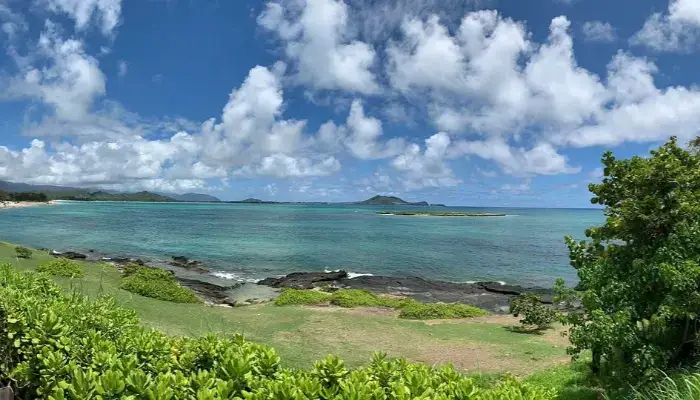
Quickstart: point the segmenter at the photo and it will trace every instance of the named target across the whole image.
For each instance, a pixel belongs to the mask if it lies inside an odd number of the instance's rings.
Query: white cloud
[[[630,41],[634,45],[646,46],[654,50],[662,52],[688,52],[697,47],[700,36],[700,3],[696,0],[670,0],[668,13],[656,13],[649,17],[641,30],[634,35]]]
[[[118,75],[119,77],[123,77],[127,75],[128,71],[128,63],[125,61],[121,60],[118,64]]]
[[[17,36],[19,34],[28,30],[28,24],[25,18],[19,13],[12,10],[9,6],[9,4],[4,4],[4,2],[0,0],[0,29],[7,37],[9,42],[13,41]]]
[[[453,157],[461,154],[476,155],[482,158],[493,161],[500,165],[504,172],[517,176],[570,174],[580,172],[580,167],[573,167],[568,165],[567,157],[557,153],[556,149],[549,143],[541,143],[530,149],[520,148],[513,148],[501,139],[493,138],[486,141],[461,141],[455,144],[455,149],[452,153]]]
[[[592,42],[597,42],[610,43],[617,40],[617,36],[615,28],[610,23],[599,21],[586,21],[582,27],[582,32],[585,40]]]
[[[372,46],[364,42],[353,39],[348,26],[348,7],[342,0],[289,0],[268,3],[265,10],[258,18],[259,25],[276,33],[285,44],[285,54],[292,61],[296,71],[294,75],[295,82],[323,90],[342,90],[366,94],[377,93],[379,87],[371,70],[376,60],[376,55]]]
[[[385,142],[380,142],[379,139],[383,133],[382,124],[380,120],[376,118],[366,116],[362,104],[358,99],[352,103],[349,115],[346,122],[348,134],[345,140],[345,144],[352,155],[361,159],[377,159],[390,157],[402,151],[405,145],[404,139],[395,138]]]
[[[407,147],[404,153],[393,159],[391,163],[394,168],[404,173],[402,181],[407,191],[429,187],[457,186],[462,181],[455,177],[452,170],[446,165],[445,160],[451,141],[447,134],[442,132],[434,135],[425,140],[425,149],[422,153],[420,146],[414,144]]]
[[[75,121],[83,119],[89,114],[95,99],[105,94],[106,81],[96,59],[86,54],[82,42],[75,39],[64,40],[58,35],[56,26],[47,21],[46,29],[40,36],[36,57],[41,57],[47,61],[40,66],[17,64],[20,69],[19,74],[8,82],[5,89],[5,96],[19,98],[33,98],[41,100],[52,108],[57,119],[64,121]]]
[[[440,129],[456,133],[501,134],[520,131],[530,126],[558,127],[583,123],[597,110],[604,99],[605,91],[597,76],[579,67],[574,58],[571,38],[568,34],[569,21],[561,16],[552,21],[548,43],[539,46],[531,42],[524,26],[512,20],[503,18],[495,11],[479,11],[465,15],[456,34],[452,35],[433,16],[425,22],[411,20],[403,25],[403,40],[388,47],[389,62],[388,73],[394,88],[408,96],[428,99],[428,106],[436,126]]]
[[[275,196],[278,194],[279,190],[276,184],[274,183],[270,184],[268,184],[264,187],[264,191],[269,195],[271,196]]]
[[[64,13],[75,20],[76,30],[86,30],[93,22],[97,24],[105,36],[111,36],[119,23],[121,14],[121,0],[36,0],[41,4],[45,5],[51,11]]]

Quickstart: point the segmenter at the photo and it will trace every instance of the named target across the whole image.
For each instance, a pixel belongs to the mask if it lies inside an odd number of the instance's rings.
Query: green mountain
[[[49,200],[69,200],[92,201],[131,201],[154,202],[172,202],[177,200],[170,197],[145,191],[134,193],[124,193],[81,188],[46,185],[36,185],[3,181],[0,181],[0,190],[22,193],[29,192],[42,193],[46,195]]]
[[[186,202],[222,202],[219,198],[210,195],[197,193],[174,194],[166,193],[158,193],[171,198],[177,201]]]
[[[420,202],[408,202],[400,198],[393,196],[384,196],[378,195],[364,201],[354,203],[352,204],[365,205],[401,205],[424,206],[429,206],[429,203],[424,201]]]
[[[102,191],[97,191],[95,192],[89,192],[85,194],[70,195],[66,195],[66,193],[60,192],[56,193],[48,192],[47,195],[54,199],[74,200],[91,201],[123,201],[146,202],[172,202],[176,201],[175,199],[165,196],[145,191],[134,193],[113,193]],[[59,194],[59,196],[55,196],[55,194]]]

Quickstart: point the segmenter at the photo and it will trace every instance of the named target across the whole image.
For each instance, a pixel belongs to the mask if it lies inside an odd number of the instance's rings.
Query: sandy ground
[[[48,205],[53,205],[57,204],[54,200],[46,202],[32,202],[22,201],[18,202],[10,201],[6,201],[0,202],[0,209],[5,208],[19,208],[35,206]]]

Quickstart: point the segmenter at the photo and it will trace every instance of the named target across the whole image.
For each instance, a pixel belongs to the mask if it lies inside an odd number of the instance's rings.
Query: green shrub
[[[700,374],[695,373],[674,378],[666,376],[661,382],[654,385],[650,389],[636,390],[630,398],[637,400],[695,400],[700,399]]]
[[[19,258],[30,259],[32,256],[32,250],[29,249],[21,246],[16,246],[15,248],[16,256]]]
[[[312,290],[284,289],[276,299],[275,298],[274,304],[278,306],[301,305],[313,305],[326,303],[330,300],[331,296],[330,294],[324,292]]]
[[[331,304],[345,308],[366,307],[381,307],[398,308],[402,306],[403,301],[379,296],[369,291],[357,289],[341,289],[332,294]]]
[[[588,185],[593,194],[592,203],[605,206],[606,219],[604,225],[586,230],[587,241],[576,242],[571,236],[566,239],[570,252],[571,265],[576,269],[580,282],[583,310],[568,313],[566,320],[571,326],[569,337],[573,346],[568,350],[575,356],[591,350],[593,372],[624,382],[639,380],[656,380],[659,373],[677,367],[690,367],[700,362],[700,229],[700,140],[695,140],[690,150],[680,148],[675,137],[647,157],[636,156],[627,160],[617,160],[610,150],[603,155],[604,176],[601,183]]]
[[[8,264],[0,265],[0,322],[0,382],[11,384],[17,398],[80,399],[209,399],[213,400],[234,399],[258,400],[269,399],[359,399],[379,400],[396,399],[532,400],[555,400],[556,390],[533,386],[509,376],[493,388],[481,389],[473,381],[448,366],[438,368],[399,360],[388,360],[381,354],[375,354],[369,366],[353,370],[348,369],[340,359],[332,356],[317,362],[308,371],[282,368],[279,357],[273,349],[245,341],[241,336],[168,337],[157,331],[141,327],[135,312],[116,306],[113,298],[103,297],[93,300],[78,294],[66,294],[47,277],[33,273],[18,273]]]
[[[37,266],[37,271],[49,274],[53,276],[57,276],[75,278],[83,277],[83,268],[81,265],[74,261],[63,258],[56,258],[56,259],[43,263]]]
[[[542,330],[550,328],[557,319],[560,314],[552,307],[543,305],[539,296],[526,293],[512,299],[510,303],[510,313],[517,317],[522,313],[523,317],[520,321],[521,324],[534,328],[538,330]]]
[[[198,303],[202,301],[190,290],[181,286],[170,272],[158,268],[146,267],[130,268],[130,274],[122,279],[120,288],[143,296],[171,302],[182,303]]]
[[[366,290],[354,289],[341,289],[331,294],[315,290],[285,289],[273,303],[278,306],[299,305],[314,305],[328,303],[345,308],[366,307],[386,307],[401,310],[399,317],[407,319],[444,319],[465,318],[488,315],[488,312],[472,306],[460,304],[435,303],[429,304],[421,303],[411,299],[396,299],[379,296]]]
[[[144,266],[137,264],[133,263],[129,263],[123,268],[122,273],[124,277],[130,276],[138,272],[139,271],[144,268]]]
[[[402,306],[399,317],[406,319],[416,319],[420,320],[433,319],[444,319],[467,318],[489,315],[487,311],[472,306],[461,304],[435,303],[422,303],[415,301],[409,301]]]

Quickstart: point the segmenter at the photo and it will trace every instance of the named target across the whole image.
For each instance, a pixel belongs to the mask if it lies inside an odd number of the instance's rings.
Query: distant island
[[[366,200],[354,202],[288,202],[268,201],[255,198],[247,198],[243,200],[229,201],[223,201],[214,196],[198,193],[173,194],[142,191],[134,193],[50,185],[37,185],[4,181],[0,181],[0,192],[5,192],[8,199],[17,194],[24,194],[18,198],[26,198],[39,199],[30,201],[44,201],[60,200],[83,201],[115,201],[138,202],[199,202],[245,204],[276,204],[309,205],[359,205],[382,206],[415,206],[420,207],[437,206],[444,207],[444,204],[430,204],[426,201],[410,202],[395,196],[376,195]]]
[[[412,206],[439,206],[444,207],[444,204],[430,204],[426,201],[416,202],[408,202],[398,197],[392,196],[387,196],[377,195],[367,200],[356,202],[286,202],[266,201],[255,198],[248,198],[244,200],[232,201],[228,201],[225,203],[244,204],[286,204],[309,205],[334,205],[332,204],[341,205],[389,205]]]
[[[47,201],[54,200],[95,201],[122,201],[145,202],[220,202],[221,200],[213,196],[195,193],[188,193],[180,195],[176,194],[167,194],[144,191],[133,193],[99,190],[81,188],[47,185],[37,185],[0,181],[0,191],[8,193],[23,193],[26,195],[20,197],[35,197],[39,196]]]
[[[408,202],[398,197],[392,196],[385,196],[377,195],[369,199],[360,202],[352,203],[359,205],[397,205],[420,206],[429,206],[432,205],[425,201],[417,202]],[[433,206],[445,206],[442,204],[433,204]]]
[[[418,211],[414,212],[406,211],[378,211],[377,214],[384,215],[411,216],[428,216],[451,217],[500,217],[507,216],[506,214],[486,213],[476,213],[454,212],[426,211]]]

